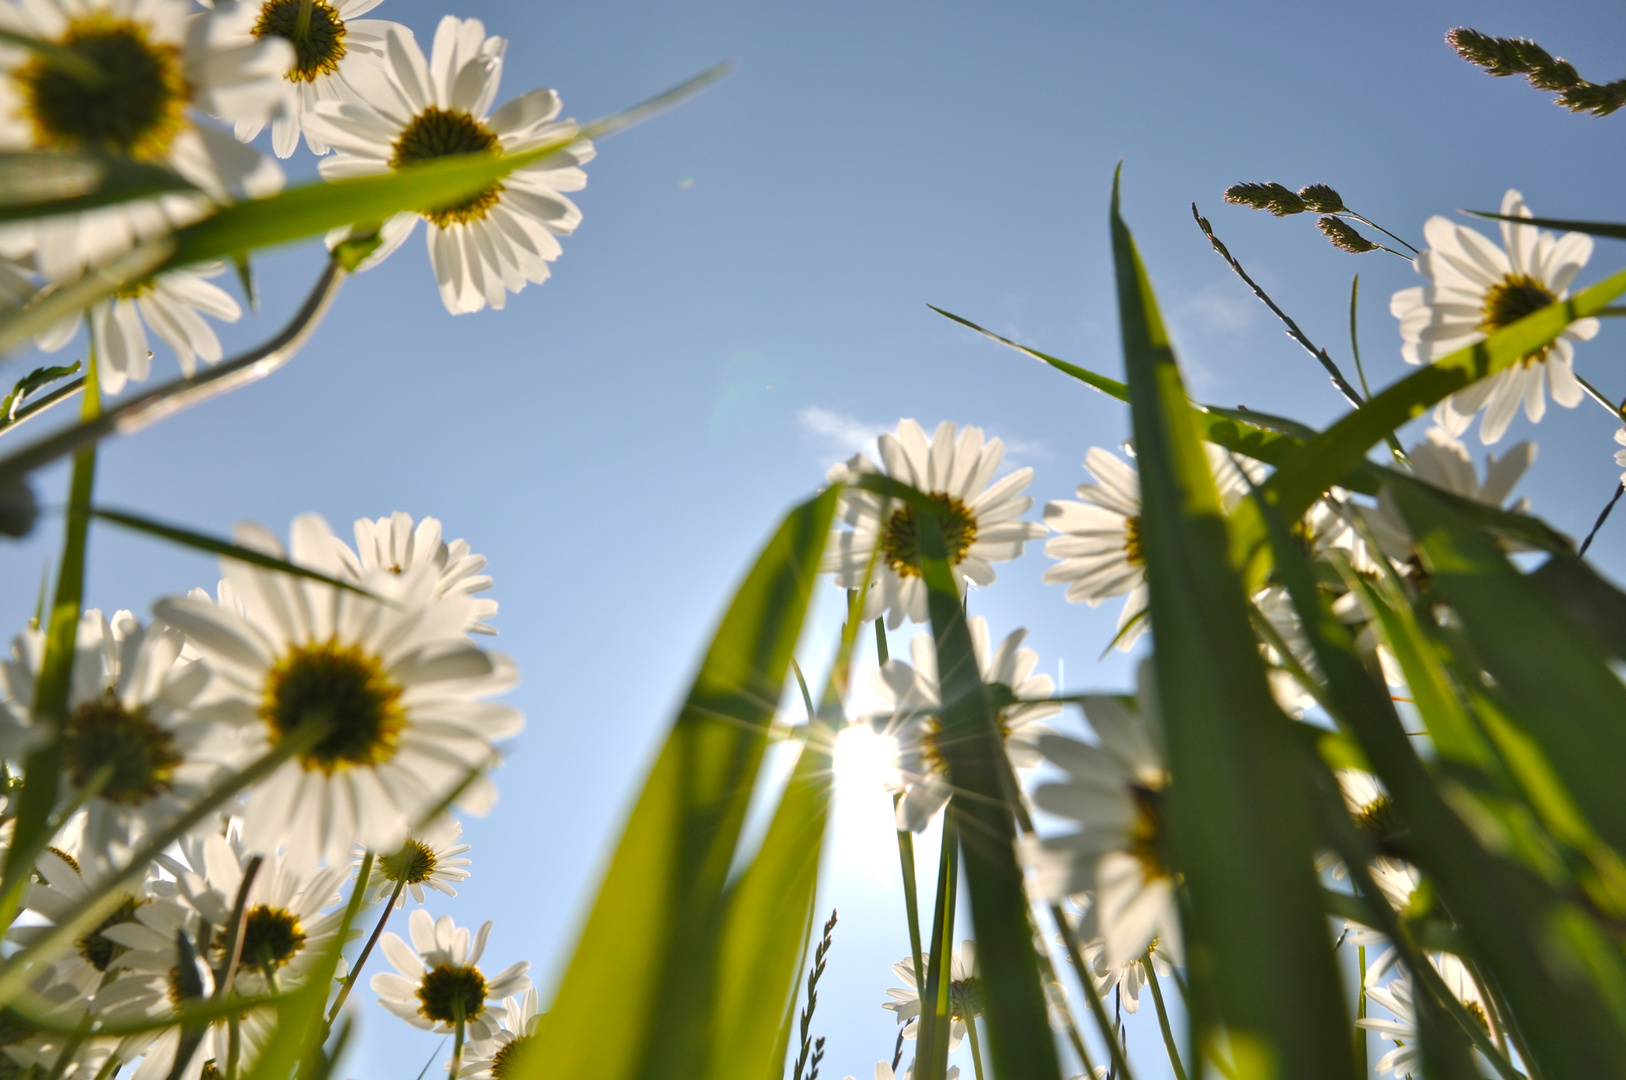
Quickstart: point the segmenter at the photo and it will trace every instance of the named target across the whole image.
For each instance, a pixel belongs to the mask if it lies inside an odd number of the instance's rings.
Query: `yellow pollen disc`
[[[1125,556],[1130,565],[1138,567],[1144,566],[1143,538],[1141,531],[1141,520],[1140,515],[1126,517],[1124,548]]]
[[[305,769],[331,774],[350,768],[382,765],[394,757],[407,719],[400,699],[402,691],[383,670],[380,660],[357,647],[330,641],[320,644],[297,646],[280,658],[267,674],[260,716],[269,726],[275,743],[307,723],[323,724],[327,734],[298,758]]]
[[[1129,853],[1141,863],[1144,877],[1149,881],[1170,876],[1161,855],[1163,792],[1135,783],[1130,786],[1130,794],[1136,810],[1136,818],[1130,830]]]
[[[73,19],[55,44],[85,59],[101,76],[91,81],[53,66],[41,57],[35,56],[12,72],[22,103],[21,118],[31,126],[35,146],[42,149],[102,151],[146,161],[167,158],[176,137],[191,124],[186,112],[190,94],[179,47],[150,40],[147,25],[101,12]]]
[[[1558,298],[1543,282],[1529,275],[1509,274],[1487,290],[1478,329],[1488,334],[1509,325],[1555,302]],[[1524,358],[1524,364],[1541,362],[1551,348],[1551,344]]]
[[[880,543],[881,557],[899,577],[922,576],[915,507],[906,505],[892,513],[883,530]],[[977,519],[959,498],[945,494],[933,493],[926,496],[943,509],[938,519],[951,566],[964,560],[977,537]]]
[[[254,36],[259,39],[269,35],[283,38],[293,45],[296,63],[285,74],[291,82],[312,82],[319,76],[335,73],[347,50],[345,44],[346,28],[336,9],[324,0],[267,0],[252,30]]]
[[[500,150],[500,141],[495,132],[467,112],[431,106],[417,115],[395,141],[389,165],[394,168],[465,154],[497,154]],[[420,210],[421,215],[440,228],[482,220],[497,203],[504,188],[499,181],[474,194],[452,203]]]

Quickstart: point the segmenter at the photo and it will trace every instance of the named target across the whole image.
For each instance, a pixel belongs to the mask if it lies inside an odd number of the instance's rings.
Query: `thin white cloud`
[[[867,454],[872,460],[877,457],[876,442],[878,435],[895,431],[896,423],[871,423],[843,413],[817,406],[807,406],[797,412],[798,426],[823,456],[844,458],[859,452]],[[1021,461],[1037,458],[1046,459],[1052,456],[1042,442],[1033,442],[1004,438],[1005,450],[1001,473],[1020,466]],[[935,423],[926,423],[928,435],[935,428]],[[991,438],[997,433],[986,432]]]

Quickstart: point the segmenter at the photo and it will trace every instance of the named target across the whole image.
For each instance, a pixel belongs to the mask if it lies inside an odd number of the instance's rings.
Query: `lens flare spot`
[[[894,786],[898,781],[897,764],[898,745],[894,738],[877,733],[865,724],[854,724],[844,729],[837,737],[833,751],[833,769],[838,785],[864,790]]]

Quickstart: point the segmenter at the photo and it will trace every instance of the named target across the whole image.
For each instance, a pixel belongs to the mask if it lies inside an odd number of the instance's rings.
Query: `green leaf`
[[[1626,224],[1616,223],[1600,223],[1577,220],[1537,217],[1516,217],[1493,212],[1485,212],[1468,210],[1462,212],[1484,219],[1510,221],[1537,227],[1578,232],[1591,235],[1615,239],[1626,239]]]
[[[766,547],[732,600],[700,666],[695,682],[636,801],[546,1019],[515,1064],[517,1078],[593,1077],[597,1080],[705,1075],[708,1037],[717,1007],[717,966],[725,921],[725,888],[772,723],[832,521],[840,489],[834,487],[792,511]],[[754,1021],[774,1033],[781,1023],[783,998],[776,994],[771,1002],[755,1002]],[[617,1036],[605,1039],[603,1023],[614,1016]]]
[[[1446,397],[1481,379],[1511,366],[1545,346],[1575,320],[1593,315],[1626,290],[1626,271],[1621,271],[1565,301],[1547,306],[1473,344],[1428,365],[1369,399],[1362,407],[1351,411],[1280,466],[1264,486],[1267,497],[1286,520],[1294,520],[1308,510],[1324,491],[1363,464],[1366,452],[1386,435]],[[1269,567],[1265,531],[1254,502],[1241,503],[1232,519],[1232,559],[1245,570],[1245,579],[1251,586],[1262,582]]]
[[[1027,897],[1017,856],[1014,807],[1020,797],[998,724],[996,708],[985,690],[937,512],[917,515],[921,570],[926,585],[939,674],[941,704],[937,748],[942,755],[955,796],[947,807],[944,828],[958,835],[976,939],[978,966],[987,1001],[986,1017],[995,1075],[1001,1078],[1058,1078],[1060,1067],[1033,942]],[[953,928],[951,921],[942,927],[947,940],[934,942],[932,963],[948,975]],[[932,1080],[935,1074],[922,1067],[922,1080]]]
[[[1568,554],[1556,554],[1527,577],[1575,622],[1591,631],[1598,643],[1618,660],[1626,659],[1626,594],[1601,576],[1583,558]]]
[[[48,151],[0,153],[0,222],[29,220],[76,212],[169,193],[197,192],[197,188],[170,168],[115,156]]]
[[[184,546],[297,577],[320,582],[346,591],[377,600],[378,596],[349,581],[324,574],[271,555],[176,526],[167,525],[135,514],[103,508],[90,509],[90,517]]]
[[[626,128],[690,96],[726,75],[731,66],[724,64],[712,68],[633,109],[585,125],[575,134],[520,153],[503,155],[471,154],[451,156],[396,170],[392,174],[294,186],[272,197],[234,204],[176,233],[176,247],[166,266],[179,266],[235,256],[248,251],[284,244],[349,225],[379,223],[396,214],[447,205],[486,189],[518,168],[550,157],[585,139],[600,138]]]
[[[1172,775],[1168,815],[1175,865],[1184,876],[1192,899],[1187,924],[1196,1043],[1207,1046],[1224,1029],[1239,1061],[1257,1064],[1260,1076],[1352,1076],[1351,1040],[1313,866],[1317,837],[1312,827],[1312,797],[1300,766],[1303,754],[1271,695],[1250,624],[1242,582],[1227,556],[1226,520],[1151,286],[1119,207],[1115,178],[1111,222],[1120,317],[1142,487],[1142,529],[1155,648],[1153,658]]]
[[[1558,770],[1583,813],[1603,838],[1618,850],[1626,850],[1626,802],[1620,798],[1620,778],[1626,775],[1626,742],[1620,738],[1622,716],[1626,716],[1626,688],[1610,669],[1604,653],[1590,634],[1570,621],[1510,563],[1494,543],[1423,484],[1394,484],[1391,495],[1414,534],[1433,589],[1461,619],[1463,632],[1498,689],[1517,711],[1518,723]]]
[[[43,366],[35,369],[18,381],[10,393],[0,400],[0,428],[9,425],[25,398],[41,387],[77,373],[82,366],[81,362],[75,361],[72,365],[60,366]]]

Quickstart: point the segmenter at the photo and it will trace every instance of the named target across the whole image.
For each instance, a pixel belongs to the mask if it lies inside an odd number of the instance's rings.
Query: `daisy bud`
[[[1299,190],[1298,196],[1312,212],[1328,214],[1342,212],[1347,210],[1338,192],[1327,184],[1311,184]]]
[[[1224,197],[1227,202],[1250,206],[1256,209],[1267,210],[1278,217],[1301,213],[1308,209],[1301,197],[1280,183],[1246,183],[1234,185],[1226,190]]]
[[[1379,245],[1368,240],[1342,219],[1330,216],[1321,216],[1318,221],[1318,227],[1334,246],[1355,255],[1379,249]]]

